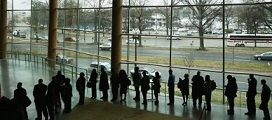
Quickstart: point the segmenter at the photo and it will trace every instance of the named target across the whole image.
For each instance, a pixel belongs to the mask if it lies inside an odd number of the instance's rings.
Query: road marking
[[[237,83],[244,84],[249,84],[246,82],[238,82],[237,80]]]
[[[234,56],[237,58],[247,58],[247,59],[252,57],[248,57],[238,56]]]
[[[238,59],[235,59],[235,61],[252,61],[250,60]]]

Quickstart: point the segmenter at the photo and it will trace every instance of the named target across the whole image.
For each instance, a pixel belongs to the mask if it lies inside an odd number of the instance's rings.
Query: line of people
[[[70,83],[70,79],[65,77],[59,70],[57,75],[52,77],[52,81],[47,85],[43,84],[43,80],[39,78],[38,84],[34,86],[33,93],[37,114],[36,120],[42,120],[42,113],[46,119],[54,120],[56,114],[61,106],[61,99],[64,104],[64,112],[68,114],[71,110],[72,86]],[[112,97],[111,102],[117,101],[119,91],[120,94],[120,102],[125,102],[128,89],[131,83],[125,70],[120,70],[119,73],[115,73],[111,74],[109,84],[108,76],[104,68],[101,68],[100,80],[99,85],[99,90],[103,93],[101,98],[104,102],[108,100],[108,91],[111,87]],[[152,79],[152,85],[150,88],[150,78],[145,71],[139,71],[139,67],[135,67],[132,76],[133,85],[136,93],[135,97],[133,98],[136,102],[140,102],[140,87],[141,89],[143,101],[142,104],[147,106],[147,93],[150,89],[154,91],[155,100],[154,104],[158,106],[159,102],[158,94],[160,93],[161,84],[160,86],[161,77],[157,71]],[[206,107],[206,111],[211,111],[211,100],[212,92],[215,88],[213,82],[208,74],[203,79],[199,70],[192,78],[192,92],[193,106],[196,107],[198,100],[198,105],[201,106],[202,102],[202,96],[205,95]],[[26,90],[22,87],[22,83],[18,82],[17,88],[14,92],[14,98],[10,100],[9,104],[13,107],[8,108],[15,113],[10,120],[27,120],[28,118],[26,108],[32,103],[27,96]],[[98,75],[96,69],[93,69],[86,86],[86,82],[85,74],[82,72],[76,82],[76,89],[79,94],[79,100],[78,105],[83,105],[85,97],[85,88],[87,87],[92,89],[92,99],[96,99],[97,95],[97,91],[96,87]],[[248,81],[248,90],[246,95],[247,99],[247,104],[248,112],[244,115],[252,115],[256,114],[256,110],[255,97],[257,93],[256,89],[257,81],[252,73],[251,75],[250,73]],[[229,106],[228,115],[234,115],[234,101],[238,88],[235,77],[228,75],[227,77],[228,81],[224,94],[228,100]],[[263,86],[261,96],[262,103],[259,107],[264,113],[264,120],[270,120],[270,117],[268,107],[268,102],[270,98],[271,89],[266,84],[266,80],[262,79],[261,83]],[[189,75],[185,74],[183,79],[179,78],[179,81],[177,85],[181,92],[183,97],[183,101],[182,105],[187,105],[189,94]],[[175,76],[170,68],[168,82],[169,101],[168,105],[174,105],[175,81]],[[2,106],[2,99],[1,104]]]

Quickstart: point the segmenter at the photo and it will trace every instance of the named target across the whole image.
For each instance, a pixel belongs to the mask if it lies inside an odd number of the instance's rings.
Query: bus
[[[230,34],[228,35],[227,46],[230,47],[244,47],[248,46],[255,47],[272,47],[272,34]]]

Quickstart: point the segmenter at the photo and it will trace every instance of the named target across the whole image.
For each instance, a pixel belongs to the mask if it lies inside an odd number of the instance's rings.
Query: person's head
[[[70,78],[66,78],[65,81],[65,83],[70,83]]]
[[[82,71],[80,74],[80,77],[84,77],[85,75]]]
[[[205,81],[210,81],[210,76],[208,75],[205,76]]]
[[[126,70],[121,69],[119,72],[119,75],[122,77],[126,77],[127,75],[125,71]]]
[[[231,75],[227,75],[227,79],[230,80],[232,79],[232,76]]]
[[[199,71],[197,71],[197,75],[200,75],[202,73]]]
[[[139,72],[139,67],[136,66],[134,69],[135,73],[138,72]]]
[[[104,67],[99,68],[101,69],[101,72],[104,72],[105,71]]]
[[[184,77],[185,78],[189,78],[189,74],[185,74]]]
[[[160,76],[159,72],[155,72],[155,77],[160,77]]]
[[[172,75],[173,73],[172,69],[169,69],[169,74]]]
[[[22,88],[22,83],[20,82],[17,83],[17,88]]]
[[[264,79],[262,79],[261,82],[262,85],[265,85],[266,84],[266,80]]]
[[[142,76],[146,76],[147,72],[147,71],[144,70],[142,74],[144,75]]]
[[[61,75],[61,71],[60,70],[56,73],[59,75]]]
[[[42,84],[43,83],[43,79],[39,79],[38,82],[40,84]]]
[[[236,82],[236,78],[234,77],[232,77],[231,82]]]
[[[96,69],[92,69],[92,73],[97,73]]]
[[[250,78],[254,78],[254,74],[250,74],[249,76]]]

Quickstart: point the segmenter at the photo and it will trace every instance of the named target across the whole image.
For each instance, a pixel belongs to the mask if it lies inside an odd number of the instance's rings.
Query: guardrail
[[[46,69],[50,69],[54,71],[58,70],[62,70],[65,75],[67,76],[71,76],[71,79],[77,79],[80,73],[76,73],[75,71],[81,70],[80,72],[85,72],[86,78],[88,81],[90,73],[89,72],[87,69],[78,67],[68,64],[62,62],[58,62],[58,64],[53,68],[47,68],[47,64],[48,60],[45,60],[45,58],[41,56],[37,55],[32,55],[32,56],[28,54],[21,54],[19,55],[15,55],[18,56],[13,58],[16,60],[21,60],[27,62],[33,62],[36,64],[40,64]],[[235,106],[244,107],[246,107],[246,91],[239,91],[239,89],[237,93],[237,97],[235,100]],[[224,93],[223,88],[221,88],[217,87],[213,92],[212,98],[211,102],[214,104],[222,104],[222,100],[223,98],[216,95],[216,94],[220,94],[223,95]],[[162,85],[160,96],[165,98],[165,102],[167,102],[168,98],[168,93],[167,82],[161,82],[161,87]],[[181,93],[175,84],[175,97],[180,99],[181,101]],[[260,92],[258,92],[256,98],[256,106],[258,106],[260,104],[261,100]],[[153,99],[153,93],[154,92],[150,91],[148,93]],[[271,108],[272,106],[272,99],[268,107]],[[130,90],[134,90],[133,86],[130,86],[129,88]],[[189,100],[193,98],[191,98],[191,93],[189,95]],[[191,86],[191,84],[189,88],[191,92]],[[137,64],[141,64],[139,61]],[[241,74],[243,73],[239,73],[237,74]],[[10,54],[9,57],[11,56]]]

